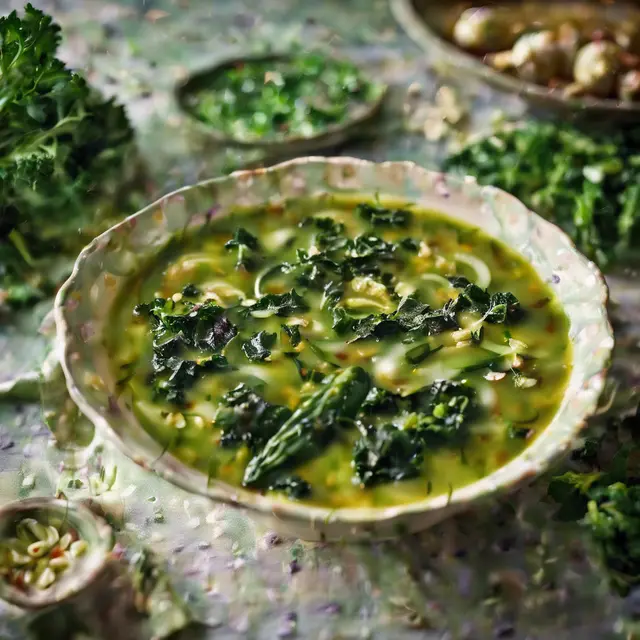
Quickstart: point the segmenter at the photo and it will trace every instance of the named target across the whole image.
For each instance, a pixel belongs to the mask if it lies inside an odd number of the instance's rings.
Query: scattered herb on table
[[[613,133],[589,135],[569,126],[549,123],[528,122],[520,127],[499,132],[471,144],[445,161],[445,169],[475,176],[483,184],[488,184],[504,189],[519,198],[530,208],[563,228],[583,252],[603,266],[627,256],[640,236],[640,130],[632,128]]]
[[[140,170],[131,128],[123,108],[103,98],[90,87],[82,77],[68,69],[56,56],[60,38],[60,29],[49,16],[27,3],[22,18],[15,11],[0,20],[0,301],[13,306],[29,304],[50,294],[58,283],[53,265],[60,262],[60,252],[74,253],[112,218],[120,215],[132,204],[125,199],[131,195],[126,188],[138,175]]]
[[[277,139],[291,136],[310,137],[321,133],[330,127],[343,124],[350,119],[355,110],[368,106],[381,96],[382,86],[368,80],[354,64],[329,58],[315,53],[302,53],[287,59],[267,61],[246,61],[227,67],[211,77],[207,87],[202,87],[186,96],[186,105],[201,121],[236,139],[249,142],[264,139]]]
[[[553,478],[549,486],[548,494],[559,506],[557,518],[563,520],[578,520],[589,533],[595,550],[612,586],[622,595],[626,595],[631,588],[640,584],[640,478],[633,471],[633,460],[637,460],[638,448],[633,442],[620,447],[614,457],[606,462],[606,468],[602,468],[599,454],[603,438],[588,438],[583,447],[572,455],[577,470],[571,470]],[[637,431],[640,411],[633,416],[629,416],[622,421],[619,428],[632,434]]]

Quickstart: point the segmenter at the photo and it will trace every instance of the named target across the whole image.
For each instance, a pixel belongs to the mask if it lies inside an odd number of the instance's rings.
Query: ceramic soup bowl
[[[80,254],[72,274],[57,296],[55,311],[61,360],[71,397],[100,433],[136,462],[188,491],[249,509],[269,520],[269,525],[279,531],[308,539],[382,538],[423,529],[460,510],[531,481],[570,449],[588,417],[594,412],[603,386],[614,341],[606,310],[607,287],[596,266],[579,253],[568,237],[557,227],[528,210],[520,201],[498,189],[479,186],[474,180],[432,172],[408,162],[374,163],[357,159],[308,157],[261,169],[237,172],[173,192],[99,236]],[[442,213],[477,226],[522,254],[554,291],[568,316],[573,350],[571,375],[563,400],[551,423],[521,454],[490,474],[447,495],[427,497],[422,501],[395,507],[327,509],[266,496],[213,480],[164,451],[163,446],[151,438],[119,396],[104,340],[111,308],[128,279],[155,258],[175,234],[204,225],[211,216],[224,216],[233,206],[284,205],[288,199],[329,193],[371,195],[378,193]]]

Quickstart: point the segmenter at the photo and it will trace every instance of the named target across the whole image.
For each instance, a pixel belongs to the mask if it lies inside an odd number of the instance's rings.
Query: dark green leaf
[[[270,349],[272,348],[278,336],[274,333],[268,333],[264,330],[254,334],[248,341],[243,342],[242,347],[242,351],[249,360],[254,361],[263,361],[270,357],[271,353]]]

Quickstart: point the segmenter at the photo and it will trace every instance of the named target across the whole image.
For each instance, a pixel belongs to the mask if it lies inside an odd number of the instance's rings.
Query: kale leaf
[[[198,362],[191,360],[184,360],[176,356],[171,356],[163,360],[157,359],[157,353],[154,353],[154,362],[158,363],[158,368],[154,371],[153,386],[155,395],[163,398],[170,403],[182,406],[186,404],[186,391],[191,388],[200,377],[206,373],[227,371],[231,368],[225,356],[214,354],[205,360]],[[169,376],[161,377],[157,374],[168,372]]]
[[[242,343],[242,351],[249,360],[256,362],[263,361],[270,357],[271,353],[271,349],[275,343],[277,336],[275,333],[269,333],[263,330],[252,335],[250,339]]]
[[[178,337],[185,346],[216,352],[226,346],[231,339],[237,335],[237,327],[231,323],[225,314],[225,309],[209,301],[198,305],[188,301],[175,302],[171,299],[158,298],[150,303],[145,303],[137,305],[134,310],[135,315],[148,317],[151,323],[154,336],[154,346],[164,341],[170,336]]]
[[[415,428],[422,439],[429,445],[450,444],[461,441],[466,435],[469,422],[476,416],[475,390],[464,383],[446,380],[439,380],[408,397],[412,404],[412,409],[414,413],[404,428]]]
[[[303,312],[308,311],[309,307],[303,298],[294,289],[289,292],[282,294],[268,294],[263,296],[254,304],[243,309],[243,314],[246,316],[251,315],[255,317],[266,317],[274,315],[282,317],[291,316]]]
[[[176,302],[171,299],[157,298],[151,302],[137,305],[133,311],[136,316],[145,318],[150,322],[153,339],[152,374],[151,380],[155,394],[173,404],[182,405],[186,403],[185,393],[203,374],[230,370],[231,367],[225,357],[216,353],[225,347],[237,334],[237,328],[227,319],[224,309],[210,302],[197,304],[184,300]],[[197,349],[206,353],[206,357],[197,361],[183,357],[185,350]]]
[[[225,243],[225,249],[230,250],[236,249],[237,253],[236,268],[241,268],[249,271],[256,267],[257,259],[257,253],[260,249],[259,240],[244,228],[240,227],[235,232],[233,238]]]
[[[407,401],[401,396],[384,389],[377,387],[372,387],[367,396],[361,408],[361,414],[366,415],[389,414],[397,414],[407,408]]]
[[[225,447],[233,447],[245,444],[253,454],[261,449],[268,440],[277,432],[280,427],[290,416],[291,412],[287,407],[271,404],[265,400],[253,389],[245,384],[241,384],[224,395],[217,410],[214,424],[222,430],[220,444]]]
[[[408,226],[411,220],[411,214],[408,210],[400,209],[390,209],[365,203],[361,203],[356,208],[356,213],[364,220],[373,226],[394,227],[404,227]]]
[[[286,476],[282,476],[275,480],[269,487],[269,491],[276,491],[285,493],[286,496],[291,499],[296,500],[307,498],[312,494],[312,489],[310,484],[297,475],[288,475]]]
[[[462,289],[454,304],[456,311],[466,310],[481,313],[487,322],[494,324],[515,322],[521,318],[523,312],[519,301],[511,292],[498,292],[491,294],[476,285],[471,283],[463,276],[450,279],[453,286]]]
[[[300,343],[302,338],[301,337],[299,326],[295,325],[280,325],[289,338],[290,343],[293,348],[297,347]]]
[[[398,481],[416,477],[420,474],[424,449],[422,443],[411,434],[398,428],[391,424],[385,424],[377,429],[373,428],[368,429],[367,433],[357,440],[353,449],[353,465],[358,482],[364,486],[372,486],[378,484]]]

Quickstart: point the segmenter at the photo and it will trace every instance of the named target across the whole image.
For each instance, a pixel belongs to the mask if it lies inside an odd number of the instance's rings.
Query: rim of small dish
[[[290,135],[272,138],[241,139],[228,134],[198,118],[186,102],[188,96],[198,87],[198,83],[215,76],[230,67],[241,63],[252,62],[285,61],[295,58],[296,53],[274,52],[272,53],[249,55],[227,58],[211,66],[195,71],[176,85],[174,89],[174,96],[180,110],[200,132],[219,144],[228,145],[240,148],[255,149],[271,152],[290,152],[324,148],[341,144],[357,133],[359,129],[378,114],[388,91],[388,86],[373,79],[354,62],[345,58],[318,52],[327,60],[350,63],[359,69],[364,79],[378,90],[376,98],[363,104],[342,123],[331,124],[321,131],[311,136]]]
[[[10,521],[31,514],[47,512],[53,515],[68,517],[70,524],[79,531],[89,532],[88,549],[81,561],[81,569],[79,574],[70,568],[70,575],[63,575],[53,586],[41,591],[33,590],[25,592],[0,579],[0,598],[23,609],[40,609],[59,604],[76,595],[97,578],[106,566],[113,543],[113,531],[109,525],[87,507],[79,503],[50,497],[34,497],[13,502],[0,507],[0,529],[8,526]]]
[[[612,329],[607,315],[608,287],[597,266],[579,253],[574,244],[562,230],[529,210],[515,197],[495,187],[480,187],[474,178],[449,176],[422,168],[410,161],[377,163],[346,157],[329,158],[312,156],[289,161],[264,169],[238,171],[226,176],[209,180],[174,191],[116,225],[96,239],[82,251],[75,264],[73,272],[56,297],[55,310],[61,361],[71,398],[104,436],[135,462],[190,492],[207,496],[223,502],[247,507],[279,519],[310,523],[339,523],[349,526],[374,530],[377,523],[399,523],[399,534],[407,518],[445,509],[459,509],[471,502],[514,489],[538,476],[568,452],[587,420],[594,412],[607,375],[614,342]],[[564,252],[569,252],[571,264],[579,264],[593,279],[592,289],[598,293],[589,296],[589,305],[595,305],[596,315],[591,327],[601,343],[593,351],[592,373],[579,381],[580,401],[569,424],[560,423],[557,412],[552,422],[523,452],[492,473],[470,484],[456,488],[452,492],[397,506],[386,507],[332,508],[309,505],[261,494],[217,480],[209,482],[204,473],[195,470],[166,452],[156,458],[147,451],[132,451],[110,424],[109,409],[93,399],[87,399],[83,391],[87,384],[76,375],[73,362],[77,359],[76,346],[84,341],[81,332],[74,332],[69,321],[66,302],[72,292],[78,291],[78,281],[85,262],[92,254],[108,244],[111,235],[127,233],[136,226],[137,219],[182,196],[186,191],[227,181],[250,184],[252,177],[282,173],[309,164],[317,164],[342,171],[374,169],[418,177],[426,183],[447,187],[444,179],[448,179],[462,189],[476,189],[482,196],[492,200],[503,199],[516,217],[525,217],[528,224],[555,235]],[[545,445],[545,434],[556,436],[553,446]],[[137,429],[145,431],[136,421]]]
[[[392,12],[396,20],[414,42],[427,52],[433,45],[458,63],[456,68],[465,70],[500,90],[518,95],[534,105],[542,105],[560,110],[586,114],[606,113],[630,119],[640,118],[640,101],[630,102],[608,98],[599,98],[590,96],[570,98],[563,97],[560,93],[540,85],[520,79],[486,65],[482,60],[443,37],[421,16],[415,11],[415,0],[390,0]]]

